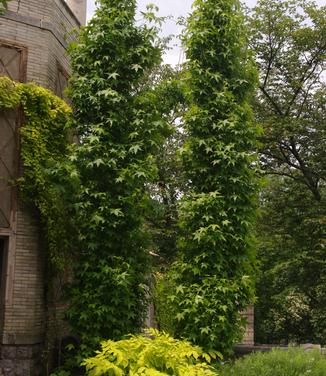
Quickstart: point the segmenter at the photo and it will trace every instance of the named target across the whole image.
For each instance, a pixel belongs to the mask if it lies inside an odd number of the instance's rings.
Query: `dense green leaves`
[[[21,155],[24,168],[24,175],[19,179],[21,194],[25,203],[36,207],[39,211],[49,254],[50,265],[56,269],[64,267],[66,257],[70,256],[73,248],[72,243],[72,222],[68,221],[69,203],[74,184],[66,175],[68,171],[65,168],[65,160],[70,153],[68,133],[72,123],[71,110],[67,104],[45,89],[33,84],[14,83],[9,78],[1,77],[0,82],[0,107],[16,109],[20,104],[23,110],[25,121],[20,130],[21,138]]]
[[[71,94],[80,142],[73,157],[80,183],[80,191],[75,203],[76,219],[78,225],[80,254],[74,266],[75,282],[70,291],[71,304],[67,314],[73,330],[87,342],[97,343],[100,338],[118,339],[128,333],[137,332],[141,327],[146,308],[149,279],[149,263],[148,236],[145,232],[144,217],[147,209],[148,197],[145,184],[153,179],[156,172],[153,155],[163,142],[166,125],[155,103],[156,97],[153,86],[144,85],[144,79],[161,61],[161,43],[157,37],[156,26],[135,25],[135,1],[124,1],[102,0],[94,17],[82,32],[79,43],[71,50],[73,74],[71,84]]]
[[[326,364],[325,356],[318,351],[319,350],[306,352],[302,349],[294,348],[290,348],[286,351],[283,349],[274,349],[270,352],[258,352],[236,360],[234,364],[227,364],[221,368],[220,372],[222,376],[282,376],[286,375],[297,376],[309,375],[314,376],[322,376],[325,374]]]
[[[178,154],[186,136],[184,130],[182,122],[186,104],[183,76],[181,72],[167,65],[163,65],[149,77],[150,85],[157,82],[155,92],[155,104],[160,109],[163,119],[169,126],[169,132],[165,142],[160,145],[158,152],[155,158],[155,163],[157,170],[157,174],[155,180],[149,185],[151,200],[150,202],[151,210],[147,219],[148,229],[152,236],[152,247],[156,254],[160,255],[159,264],[167,266],[173,260],[177,257],[177,238],[180,231],[177,225],[178,217],[178,202],[181,195],[187,191],[187,180],[184,176],[181,161]]]
[[[250,17],[251,39],[251,44],[260,69],[260,88],[256,100],[256,111],[258,119],[264,129],[261,147],[261,158],[262,164],[267,173],[287,176],[305,185],[313,194],[316,200],[321,200],[321,187],[325,184],[326,174],[326,160],[325,149],[321,140],[325,140],[325,88],[325,81],[323,73],[325,68],[326,38],[326,7],[318,7],[314,2],[298,0],[283,1],[273,0],[261,0],[253,10]]]
[[[257,289],[258,301],[256,305],[256,340],[263,342],[315,341],[325,343],[326,336],[324,323],[325,299],[324,279],[325,269],[325,246],[323,239],[325,232],[325,173],[326,169],[325,142],[325,80],[323,72],[325,68],[326,8],[317,6],[314,2],[297,0],[286,1],[260,0],[250,14],[249,20],[251,45],[260,69],[260,85],[255,101],[256,116],[264,129],[260,147],[262,167],[267,174],[276,176],[267,180],[261,198],[261,217],[258,229],[259,251],[262,272],[259,278]]]
[[[320,203],[316,201],[308,189],[298,186],[299,183],[287,178],[273,178],[263,191],[261,205],[261,217],[258,227],[258,256],[261,262],[261,271],[257,285],[257,292],[258,300],[256,306],[255,329],[256,340],[261,343],[298,342],[313,342],[325,344],[326,340],[326,302],[325,279],[326,270],[325,247],[325,239],[326,219],[325,202]]]
[[[169,297],[175,310],[176,324],[176,334],[188,338],[207,349],[215,348],[228,352],[240,337],[241,320],[238,313],[251,302],[253,297],[253,283],[251,277],[253,271],[254,259],[250,233],[255,211],[254,205],[257,186],[251,166],[253,162],[252,150],[254,150],[257,131],[248,102],[252,94],[256,78],[255,70],[247,54],[243,21],[238,1],[195,1],[193,14],[189,18],[184,40],[188,59],[187,87],[190,106],[185,118],[185,129],[188,137],[181,151],[186,175],[189,181],[190,191],[183,199],[180,210],[180,224],[184,234],[179,243],[181,259],[175,266],[172,276],[175,286],[175,293]]]

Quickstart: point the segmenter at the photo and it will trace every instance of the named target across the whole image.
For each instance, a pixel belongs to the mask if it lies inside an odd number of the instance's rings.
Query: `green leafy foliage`
[[[256,81],[256,72],[247,53],[243,18],[237,1],[210,0],[206,1],[195,1],[193,13],[189,19],[184,40],[188,59],[187,88],[190,106],[185,118],[185,128],[188,138],[181,152],[191,192],[185,195],[180,208],[180,225],[184,235],[179,242],[181,258],[175,265],[170,276],[176,289],[169,295],[175,314],[176,335],[185,337],[208,350],[216,348],[226,354],[240,338],[242,323],[238,314],[253,300],[253,285],[254,255],[251,236],[251,229],[255,214],[255,195],[257,188],[252,167],[257,129],[252,119],[252,111],[248,103]]]
[[[260,0],[250,14],[250,43],[260,70],[260,83],[255,105],[258,121],[262,124],[264,131],[261,141],[261,160],[266,173],[287,176],[306,186],[313,194],[317,201],[321,200],[321,188],[325,185],[326,173],[326,158],[324,144],[326,127],[325,122],[325,81],[323,72],[325,68],[326,41],[326,6],[318,6],[314,1],[292,0],[287,1],[269,0]]]
[[[152,247],[156,254],[160,255],[159,264],[162,267],[169,265],[177,256],[177,239],[180,231],[177,225],[178,219],[178,202],[181,194],[187,191],[187,183],[184,177],[181,160],[178,156],[178,152],[184,141],[185,137],[182,124],[182,116],[184,115],[186,104],[186,100],[184,92],[184,82],[182,79],[183,73],[167,65],[163,65],[149,77],[150,85],[157,82],[155,92],[157,105],[161,112],[163,120],[169,125],[170,132],[164,143],[161,144],[155,158],[155,163],[157,170],[156,179],[149,185],[151,200],[150,202],[151,210],[147,219],[148,229],[152,236]]]
[[[162,272],[156,272],[154,281],[154,285],[153,298],[155,310],[155,318],[157,323],[160,330],[170,334],[170,335],[174,336],[175,330],[175,313],[172,306],[169,301],[169,297],[171,293],[175,288],[173,281],[170,277],[170,273],[165,270]]]
[[[71,110],[67,104],[47,90],[34,84],[26,84],[16,83],[5,77],[0,77],[0,107],[16,109],[20,104],[23,110],[25,120],[20,130],[21,138],[21,154],[23,165],[23,175],[19,180],[20,190],[25,204],[29,204],[38,209],[43,227],[49,255],[50,265],[56,269],[64,268],[65,259],[71,251],[71,225],[67,219],[68,210],[66,198],[70,196],[69,185],[61,184],[65,178],[60,178],[60,174],[55,174],[58,165],[62,164],[69,153],[69,143],[68,134],[71,123]]]
[[[102,343],[100,352],[94,357],[85,360],[83,364],[86,368],[86,374],[90,376],[111,374],[117,376],[132,375],[136,376],[145,375],[151,376],[166,375],[184,376],[185,375],[193,376],[208,375],[217,375],[216,370],[207,364],[212,360],[216,360],[220,354],[213,352],[209,354],[203,352],[201,348],[192,345],[188,342],[175,340],[167,334],[161,333],[155,330],[150,330],[147,336],[132,336],[128,339],[116,342],[112,341],[106,341]]]
[[[269,180],[261,195],[261,217],[257,228],[258,250],[258,256],[261,263],[261,271],[257,283],[257,293],[258,299],[255,309],[255,340],[261,343],[300,342],[326,343],[326,304],[325,276],[326,272],[325,247],[326,216],[324,199],[320,202],[316,201],[308,188],[304,188],[297,182],[288,178],[274,178]]]
[[[10,0],[0,0],[0,15],[4,13],[4,12],[7,8],[8,2]]]
[[[314,341],[322,343],[326,342],[325,319],[325,243],[323,239],[325,232],[325,160],[325,81],[323,73],[325,65],[326,8],[317,6],[316,2],[296,0],[287,1],[261,0],[249,13],[250,43],[260,69],[260,85],[255,100],[256,117],[265,130],[261,138],[261,160],[263,168],[269,177],[261,195],[261,217],[257,231],[258,243],[258,258],[261,263],[261,273],[258,279],[257,290],[258,301],[256,305],[255,324],[256,341],[264,343]]]
[[[228,365],[221,367],[220,374],[223,376],[273,376],[282,376],[286,375],[297,376],[309,375],[314,376],[321,376],[325,375],[326,369],[326,358],[319,351],[305,352],[301,349],[293,348],[289,348],[287,351],[275,349],[267,353],[256,353],[236,361],[234,365]]]
[[[118,1],[101,0],[94,17],[82,31],[79,42],[71,51],[73,73],[70,94],[73,104],[80,144],[72,158],[78,174],[80,189],[74,206],[79,234],[79,255],[74,265],[75,280],[69,290],[71,303],[67,315],[74,333],[81,337],[87,349],[96,348],[102,338],[120,339],[124,334],[139,332],[146,310],[149,282],[149,239],[145,229],[145,214],[148,208],[149,196],[146,184],[155,178],[156,172],[153,156],[163,142],[167,127],[158,108],[154,86],[144,85],[144,79],[161,63],[161,42],[157,37],[157,26],[135,25],[135,1],[126,0]]]
[[[20,85],[15,83],[10,79],[6,77],[1,77],[0,82],[0,105],[1,109],[10,109],[18,107],[21,101],[21,93],[20,89],[21,87]]]

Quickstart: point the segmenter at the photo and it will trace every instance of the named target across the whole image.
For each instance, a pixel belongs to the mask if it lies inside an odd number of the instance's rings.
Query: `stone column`
[[[87,7],[87,0],[68,0],[66,1],[70,8],[76,16],[82,25],[85,25],[86,23]]]

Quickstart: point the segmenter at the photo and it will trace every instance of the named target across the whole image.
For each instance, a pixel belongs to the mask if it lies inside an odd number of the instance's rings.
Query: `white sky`
[[[160,10],[159,13],[160,16],[168,16],[172,15],[175,20],[180,16],[186,16],[191,10],[191,5],[193,2],[193,0],[138,0],[138,7],[140,11],[145,9],[147,3],[152,3],[158,6]],[[183,60],[183,56],[179,46],[177,46],[178,42],[174,40],[174,47],[166,53],[165,59],[164,59],[166,63],[177,64]],[[180,34],[180,26],[176,26],[175,21],[170,20],[164,25],[163,34],[168,35],[172,34],[176,35]],[[95,8],[95,0],[87,0],[88,11],[87,9],[88,20],[91,17]],[[250,7],[254,6],[258,0],[242,0],[246,5]],[[317,4],[321,6],[325,4],[325,0],[316,0]]]

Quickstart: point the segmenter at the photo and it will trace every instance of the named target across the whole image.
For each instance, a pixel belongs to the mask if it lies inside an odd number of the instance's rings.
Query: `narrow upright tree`
[[[176,334],[187,338],[209,350],[215,348],[226,354],[241,336],[241,325],[240,312],[248,306],[253,299],[253,287],[254,253],[252,245],[251,229],[255,215],[255,199],[257,187],[253,169],[257,128],[253,121],[252,111],[248,103],[255,87],[256,73],[246,49],[246,36],[243,24],[243,18],[238,0],[197,0],[194,4],[194,10],[188,21],[185,37],[185,44],[188,61],[188,84],[190,107],[185,120],[188,139],[182,151],[185,170],[191,187],[191,193],[186,195],[181,206],[181,226],[185,234],[180,241],[181,260],[176,265],[174,274],[176,289],[171,299],[176,311]]]
[[[99,0],[96,15],[82,32],[79,43],[72,51],[72,66],[73,70],[71,96],[77,121],[80,143],[73,158],[81,187],[75,207],[79,232],[79,251],[74,268],[75,282],[70,289],[71,304],[67,314],[74,332],[82,337],[86,342],[91,340],[95,345],[102,338],[117,339],[128,333],[137,332],[141,326],[146,304],[147,284],[148,250],[146,246],[146,235],[143,230],[144,209],[146,201],[145,183],[153,174],[152,152],[162,143],[161,137],[164,126],[159,112],[153,103],[151,89],[141,84],[148,72],[161,62],[161,50],[156,28],[142,25],[137,26],[135,20],[136,0]]]

